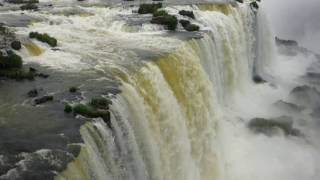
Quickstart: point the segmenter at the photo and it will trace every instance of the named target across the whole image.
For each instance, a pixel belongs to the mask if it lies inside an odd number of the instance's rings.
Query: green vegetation
[[[66,104],[64,110],[65,113],[71,113],[72,111],[72,106],[68,104]]]
[[[111,101],[107,99],[102,97],[97,97],[99,98],[93,98],[90,103],[91,106],[97,109],[108,109],[109,104],[111,104]]]
[[[52,47],[56,47],[57,45],[57,40],[54,38],[50,36],[46,33],[42,34],[37,32],[30,32],[29,35],[30,38],[34,38],[40,41],[48,44]]]
[[[17,68],[21,68],[23,63],[22,60],[22,58],[18,55],[16,54],[12,51],[7,51],[7,56],[4,56],[0,51],[0,69],[8,69]]]
[[[153,17],[166,16],[170,15],[164,10],[158,10],[153,13]]]
[[[138,10],[138,13],[141,14],[152,14],[158,10],[158,9],[162,8],[162,3],[154,3],[150,4],[141,4]]]
[[[35,75],[33,74],[35,73],[29,72],[24,71],[26,70],[20,69],[0,69],[0,77],[6,77],[6,78],[18,80],[18,81],[26,79],[29,80],[34,80]]]
[[[169,30],[175,30],[177,26],[178,22],[178,20],[175,16],[171,15],[167,15],[165,16],[153,17],[151,21],[151,23],[155,24],[166,25]]]
[[[103,118],[108,116],[109,115],[109,111],[105,110],[98,110],[93,107],[89,105],[79,104],[78,104],[73,107],[73,112],[76,116],[78,114],[88,118],[96,118],[100,117]]]

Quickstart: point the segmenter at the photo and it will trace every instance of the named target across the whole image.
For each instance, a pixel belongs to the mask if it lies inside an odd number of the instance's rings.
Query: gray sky
[[[316,51],[320,54],[320,0],[263,0],[263,6],[267,14],[272,25],[273,30],[277,36],[287,39],[294,39],[298,41],[302,45],[312,50]]]

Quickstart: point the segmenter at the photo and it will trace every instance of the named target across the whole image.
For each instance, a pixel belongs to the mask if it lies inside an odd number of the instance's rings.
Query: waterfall
[[[129,71],[123,68],[117,68],[117,77],[121,84],[121,92],[112,100],[111,113],[111,128],[99,119],[87,123],[81,127],[81,134],[84,140],[84,144],[78,157],[68,165],[67,169],[58,175],[55,179],[93,179],[102,180],[109,179],[148,180],[214,180],[225,179],[225,169],[219,136],[220,121],[224,121],[221,108],[229,107],[234,91],[243,91],[247,84],[251,84],[252,71],[255,58],[255,14],[248,5],[242,5],[235,7],[228,5],[202,5],[191,7],[200,21],[196,22],[207,29],[202,38],[179,41],[179,45],[168,53],[153,60],[140,62],[139,68],[133,71]],[[122,29],[123,24],[118,24],[117,29]]]

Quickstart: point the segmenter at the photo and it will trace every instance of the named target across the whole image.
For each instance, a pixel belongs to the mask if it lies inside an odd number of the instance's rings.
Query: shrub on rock
[[[138,13],[141,14],[152,14],[158,10],[158,9],[162,8],[162,4],[160,3],[153,3],[151,4],[141,4],[138,10]]]
[[[65,113],[71,113],[72,111],[72,106],[68,104],[66,104],[64,110]]]
[[[8,51],[7,54],[7,56],[2,56],[4,55],[0,54],[0,69],[6,69],[17,68],[21,68],[23,63],[22,60],[22,58],[18,55],[17,55],[11,51]]]
[[[180,15],[189,17],[193,19],[195,19],[195,17],[193,11],[190,11],[183,10],[179,11],[179,13]]]
[[[52,47],[56,47],[57,45],[57,40],[54,38],[50,36],[46,33],[42,34],[37,32],[30,32],[29,35],[29,37],[33,39],[34,38],[40,41],[48,44]]]
[[[154,12],[153,15],[154,17],[165,16],[169,15],[166,11],[162,10],[158,10]]]
[[[82,104],[78,104],[73,107],[73,111],[75,115],[79,115],[89,118],[96,118],[100,117],[102,118],[107,115],[108,112],[106,111],[100,111],[95,109],[91,106]]]
[[[171,15],[166,15],[168,16],[164,16],[154,17],[152,18],[151,23],[156,24],[166,25],[169,30],[175,30],[177,26],[178,22],[178,20],[175,16]]]
[[[97,109],[108,109],[109,105],[110,103],[111,105],[111,101],[105,98],[101,97],[97,98],[93,98],[90,103],[91,106]]]

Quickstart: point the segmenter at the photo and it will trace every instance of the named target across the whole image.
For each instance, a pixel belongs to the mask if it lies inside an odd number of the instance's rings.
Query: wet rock
[[[70,87],[69,90],[70,93],[74,93],[78,91],[78,88],[76,87]]]
[[[183,28],[185,29],[185,30],[193,32],[194,31],[199,31],[200,27],[194,24],[189,24]]]
[[[274,106],[276,106],[276,107],[281,109],[287,112],[291,113],[302,112],[300,111],[304,110],[304,108],[295,104],[291,103],[281,100],[277,101],[275,104],[274,102]]]
[[[195,19],[195,17],[193,11],[190,11],[183,10],[179,11],[179,13],[180,15],[189,17],[193,19]]]
[[[190,21],[189,20],[185,20],[181,19],[183,20],[179,20],[179,23],[184,27],[185,27],[190,24]]]
[[[283,116],[281,117],[272,119],[258,118],[251,119],[248,125],[249,129],[256,133],[261,133],[270,136],[277,134],[279,131],[280,129],[285,135],[296,136],[300,136],[301,134],[301,132],[297,129],[293,128],[293,119],[287,116]]]
[[[51,101],[53,101],[53,96],[51,96],[47,95],[49,96],[44,96],[40,98],[34,100],[35,104],[37,105],[45,103]]]
[[[77,157],[79,154],[81,150],[81,145],[77,144],[68,144],[67,147],[67,151],[72,154],[73,154],[74,157]]]
[[[253,81],[258,84],[264,83],[268,82],[267,81],[263,79],[260,75],[254,75],[253,77]]]
[[[293,40],[287,40],[281,39],[277,37],[275,37],[275,41],[277,45],[292,46],[298,46],[298,42]]]
[[[27,93],[28,97],[37,97],[38,95],[38,90],[36,89],[32,89],[34,90],[31,90]]]
[[[49,75],[42,73],[38,73],[34,75],[45,79],[49,77]]]
[[[13,41],[11,44],[12,49],[16,50],[20,50],[21,48],[21,42],[16,40],[17,41]]]
[[[37,70],[35,68],[31,67],[29,68],[29,72],[35,73]]]
[[[21,6],[20,9],[23,10],[38,10],[38,6],[36,4],[32,3],[28,3],[26,4]]]
[[[295,88],[290,92],[289,97],[291,101],[301,106],[306,107],[312,108],[320,107],[320,93],[316,88],[307,86],[308,85],[303,85],[305,86],[299,86]]]
[[[31,3],[31,4],[34,3],[39,3],[39,1],[37,0],[6,0],[6,2],[14,4],[18,4]]]

